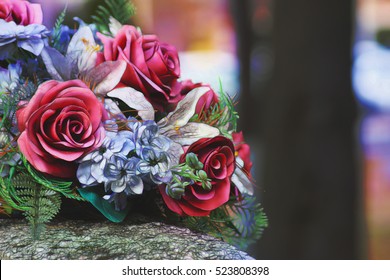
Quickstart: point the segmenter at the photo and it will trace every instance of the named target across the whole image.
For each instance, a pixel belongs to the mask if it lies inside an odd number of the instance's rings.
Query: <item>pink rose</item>
[[[237,155],[243,160],[243,164],[244,164],[242,167],[246,173],[250,176],[250,172],[252,167],[252,163],[250,157],[250,149],[249,145],[245,143],[242,131],[237,133],[232,134],[234,146],[235,146],[236,154]]]
[[[39,171],[54,176],[64,178],[71,178],[75,176],[77,165],[76,161],[89,152],[99,147],[103,141],[104,135],[104,129],[102,125],[105,112],[101,104],[92,91],[81,80],[73,80],[62,82],[51,80],[40,85],[35,94],[28,103],[22,104],[16,113],[19,129],[21,133],[18,139],[18,145],[20,150],[33,167]]]
[[[124,25],[118,32],[115,38],[110,38],[100,34],[98,35],[104,45],[104,52],[98,54],[98,65],[104,61],[110,61],[123,60],[127,62],[127,68],[121,79],[121,86],[126,86],[131,87],[143,93],[156,109],[162,111],[166,111],[168,106],[172,104],[176,105],[183,97],[175,90],[175,86],[180,75],[180,68],[178,54],[175,47],[164,43],[160,43],[157,37],[153,35],[141,35],[134,26]]]
[[[27,1],[19,0],[0,0],[0,19],[3,19],[8,22],[13,21],[17,24],[25,26],[31,24],[42,24],[42,10],[40,4],[34,4]]]
[[[164,185],[159,186],[160,193],[169,209],[181,215],[198,216],[204,216],[209,215],[211,211],[221,206],[229,200],[231,189],[231,185],[230,178],[234,171],[235,167],[234,147],[232,142],[228,139],[222,136],[218,136],[213,138],[204,138],[197,141],[188,147],[187,151],[181,156],[180,161],[185,162],[186,154],[191,153],[196,154],[200,162],[204,164],[203,170],[207,173],[209,179],[211,179],[212,188],[208,191],[203,189],[201,185],[196,183],[186,188],[184,196],[179,200],[174,199],[166,194]]]
[[[195,84],[190,80],[187,80],[180,82],[180,94],[183,96],[187,95],[187,93],[196,88],[201,87],[209,87],[210,90],[203,95],[199,100],[196,107],[195,112],[197,115],[201,114],[201,112],[206,111],[212,106],[219,102],[219,100],[218,96],[212,89],[209,85],[201,83],[195,83]]]

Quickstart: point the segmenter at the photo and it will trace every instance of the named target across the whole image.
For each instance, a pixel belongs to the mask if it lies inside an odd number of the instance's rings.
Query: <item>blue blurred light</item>
[[[384,47],[373,41],[362,41],[355,44],[355,60],[352,71],[352,78],[354,90],[359,101],[366,107],[382,112],[390,112],[390,49]]]

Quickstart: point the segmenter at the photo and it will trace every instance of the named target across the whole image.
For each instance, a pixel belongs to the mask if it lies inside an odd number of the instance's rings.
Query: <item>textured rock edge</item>
[[[253,259],[246,253],[238,250],[233,246],[213,237],[204,234],[193,232],[188,229],[157,222],[143,222],[138,219],[134,219],[120,224],[111,223],[107,221],[99,222],[72,220],[55,221],[47,225],[46,230],[39,241],[32,241],[28,224],[24,220],[6,219],[0,219],[0,233],[2,237],[0,241],[0,259],[23,259],[27,260],[42,259],[54,259],[58,260],[85,259],[91,260],[108,259],[144,260],[149,259],[159,260],[168,259],[200,260],[204,259],[227,260],[248,260]]]

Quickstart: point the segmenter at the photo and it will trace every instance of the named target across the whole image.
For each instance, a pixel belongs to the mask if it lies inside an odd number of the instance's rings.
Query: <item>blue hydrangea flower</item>
[[[172,174],[170,170],[171,166],[171,160],[168,154],[168,150],[173,142],[167,137],[159,134],[159,129],[157,125],[154,121],[149,121],[139,122],[132,118],[128,118],[128,127],[132,130],[134,139],[133,140],[135,144],[135,151],[140,160],[137,166],[137,174],[144,177],[143,178],[157,184],[165,183],[171,181]]]
[[[137,174],[142,175],[149,177],[151,181],[157,184],[167,183],[171,181],[172,177],[172,174],[170,170],[170,159],[167,153],[163,151],[158,151],[154,149],[148,148],[143,148],[142,153],[141,159],[137,166]]]
[[[131,141],[132,137],[132,133],[129,131],[121,131],[117,133],[115,132],[106,132],[106,136],[100,148],[86,155],[80,162],[77,172],[77,177],[80,183],[86,186],[91,186],[108,181],[103,172],[110,159],[114,155],[119,155],[126,156],[133,150],[135,146],[133,142]]]
[[[135,157],[128,158],[122,155],[113,155],[110,159],[104,170],[104,173],[107,180],[105,183],[105,191],[107,192],[111,191],[115,193],[121,193],[123,192],[127,195],[138,194],[142,194],[143,190],[143,183],[140,177],[136,175],[136,167],[139,159]]]
[[[4,20],[0,19],[0,60],[3,60],[12,56],[17,47],[32,53],[37,56],[41,53],[44,47],[45,43],[44,41],[50,32],[49,32],[44,25],[36,24],[31,24],[26,26],[18,25],[14,22],[7,22]]]
[[[114,202],[116,209],[123,210],[126,206],[128,196],[142,194],[146,186],[171,182],[172,176],[171,167],[172,163],[168,151],[171,147],[172,141],[167,137],[159,134],[159,129],[157,125],[154,121],[147,121],[141,122],[134,118],[124,119],[117,115],[118,119],[109,120],[105,124],[107,135],[100,149],[89,154],[81,160],[77,173],[77,177],[82,184],[86,186],[91,186],[103,183],[107,194],[103,197],[110,202]],[[128,130],[122,130],[118,132],[118,122],[127,125]],[[106,104],[110,109],[114,104]]]
[[[128,126],[133,133],[133,140],[136,146],[135,148],[138,156],[141,157],[143,156],[143,149],[152,149],[158,151],[162,151],[167,152],[171,145],[172,141],[167,137],[159,133],[159,129],[157,124],[153,121],[144,121],[142,122],[136,121],[132,118],[128,118]]]
[[[7,69],[0,67],[0,92],[6,92],[11,91],[17,86],[19,79],[20,73],[21,75],[22,70],[20,62],[15,63],[17,64],[9,64]]]
[[[102,197],[110,202],[114,202],[116,210],[120,211],[127,207],[127,197],[131,195],[138,195],[143,193],[144,185],[142,180],[136,173],[136,166],[139,160],[138,158],[132,157],[129,159],[123,156],[118,155],[114,155],[106,166],[104,172],[107,179],[105,183],[105,192],[111,192],[111,194]]]

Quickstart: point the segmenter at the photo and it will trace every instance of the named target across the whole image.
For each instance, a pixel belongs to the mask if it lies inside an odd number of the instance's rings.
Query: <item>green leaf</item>
[[[79,188],[78,191],[82,197],[88,201],[97,209],[108,219],[113,222],[117,223],[122,222],[127,215],[129,211],[129,207],[121,211],[116,211],[113,203],[110,203],[94,191],[92,186],[87,188]]]

